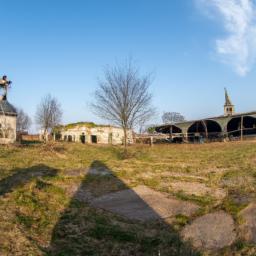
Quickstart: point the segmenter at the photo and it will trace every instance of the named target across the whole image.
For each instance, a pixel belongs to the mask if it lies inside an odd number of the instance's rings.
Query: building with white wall
[[[14,143],[16,140],[16,130],[17,114],[16,109],[8,102],[6,98],[1,98],[0,101],[0,144],[5,144]]]
[[[97,125],[93,123],[81,122],[82,123],[69,124],[65,126],[58,127],[54,133],[55,140],[60,140],[64,141],[73,142],[87,143],[112,144],[114,145],[123,144],[124,140],[124,132],[122,128],[108,125]],[[133,135],[132,130],[129,130],[127,134],[127,140],[129,144],[133,144]]]

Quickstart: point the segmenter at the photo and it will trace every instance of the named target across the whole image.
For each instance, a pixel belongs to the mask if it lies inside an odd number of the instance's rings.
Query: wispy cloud
[[[200,7],[201,7],[211,16],[215,16],[220,19],[227,34],[226,37],[222,38],[216,39],[216,51],[221,61],[232,66],[239,75],[244,76],[251,70],[256,60],[256,6],[254,0],[196,0]]]

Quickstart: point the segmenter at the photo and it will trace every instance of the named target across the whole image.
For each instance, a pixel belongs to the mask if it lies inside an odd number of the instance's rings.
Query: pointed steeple
[[[232,105],[232,103],[229,96],[226,88],[224,88],[225,90],[225,105]]]
[[[225,90],[225,100],[224,111],[224,115],[233,115],[235,111],[234,110],[234,106],[231,101],[226,88],[224,88]]]

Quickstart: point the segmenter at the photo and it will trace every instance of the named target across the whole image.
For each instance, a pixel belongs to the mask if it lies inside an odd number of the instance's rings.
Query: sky
[[[109,123],[94,116],[89,106],[93,99],[93,93],[98,85],[98,80],[103,78],[103,67],[115,65],[132,56],[135,63],[140,69],[141,74],[152,73],[153,79],[150,90],[153,95],[153,104],[158,114],[150,123],[161,123],[161,116],[164,111],[181,112],[188,120],[223,114],[224,86],[228,90],[237,112],[256,110],[255,93],[256,72],[255,68],[256,52],[256,0],[72,0],[7,0],[0,0],[1,11],[0,20],[1,37],[0,44],[0,75],[6,74],[13,83],[7,99],[15,106],[23,109],[33,120],[38,105],[42,97],[49,93],[61,103],[63,111],[63,123],[83,121],[93,121],[97,123]]]

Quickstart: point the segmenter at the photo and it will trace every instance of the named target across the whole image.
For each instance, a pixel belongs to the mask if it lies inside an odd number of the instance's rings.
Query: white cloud
[[[256,12],[256,6],[254,0],[197,0],[198,5],[206,11],[210,16],[214,15],[215,17],[220,18],[221,23],[222,23],[227,34],[225,38],[216,39],[216,50],[221,61],[232,66],[239,75],[244,76],[251,70],[256,60]]]

